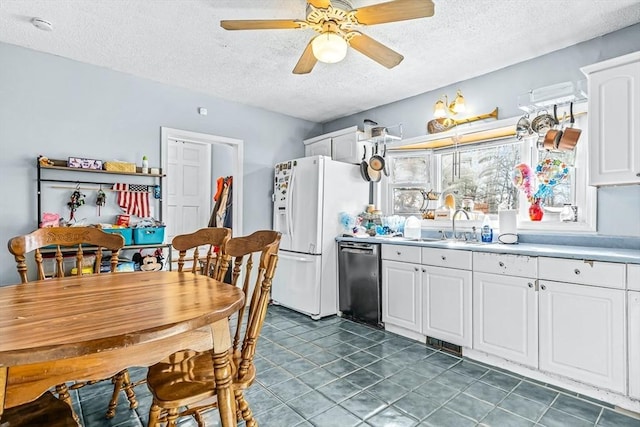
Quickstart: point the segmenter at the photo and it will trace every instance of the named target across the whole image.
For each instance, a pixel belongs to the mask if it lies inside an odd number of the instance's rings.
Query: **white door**
[[[436,267],[422,267],[422,334],[461,346],[471,347],[472,341],[472,275],[470,271]]]
[[[402,327],[415,332],[420,332],[421,328],[421,273],[419,264],[414,264],[383,260],[382,265],[382,316],[383,322]]]
[[[166,242],[170,242],[176,234],[188,233],[207,226],[211,215],[213,193],[211,189],[215,179],[222,174],[233,176],[233,236],[243,236],[242,223],[243,201],[243,141],[229,138],[164,127],[161,127],[161,159],[163,171],[166,175],[162,198],[163,220],[166,225]],[[218,154],[224,157],[229,164],[223,172],[212,170],[212,157],[216,155],[216,165]],[[176,255],[172,260],[178,260]]]
[[[640,291],[628,291],[628,320],[629,358],[629,396],[636,399],[640,399]]]
[[[473,277],[473,348],[513,361],[536,368],[538,364],[538,300],[533,279],[474,272]]]
[[[167,229],[168,241],[171,242],[174,236],[193,232],[207,226],[211,212],[211,184],[212,178],[211,173],[211,144],[168,139],[167,178]]]
[[[625,374],[626,354],[625,311],[625,291],[621,290],[548,281],[539,281],[540,356],[539,365],[540,369],[620,393],[625,393],[626,378]]]

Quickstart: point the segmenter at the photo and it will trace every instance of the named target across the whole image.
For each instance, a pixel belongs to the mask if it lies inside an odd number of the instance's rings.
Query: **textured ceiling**
[[[349,51],[345,60],[337,64],[318,63],[309,75],[295,75],[291,72],[308,41],[315,33],[311,30],[279,30],[225,31],[218,25],[221,19],[305,19],[305,0],[0,0],[0,41],[42,51],[250,105],[317,122],[323,122],[422,93],[517,63],[640,22],[640,0],[435,0],[435,15],[429,18],[363,27],[363,32],[404,55],[404,62],[392,69],[387,69],[354,50]],[[53,22],[54,32],[44,32],[31,25],[30,19],[37,16]],[[382,2],[374,0],[352,0],[353,8]]]

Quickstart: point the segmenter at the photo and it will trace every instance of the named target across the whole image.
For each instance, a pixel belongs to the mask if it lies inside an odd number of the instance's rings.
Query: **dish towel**
[[[118,192],[117,203],[124,211],[126,213],[130,215],[135,215],[139,217],[149,217],[149,194],[147,185],[138,185],[122,183],[115,183],[112,190]]]

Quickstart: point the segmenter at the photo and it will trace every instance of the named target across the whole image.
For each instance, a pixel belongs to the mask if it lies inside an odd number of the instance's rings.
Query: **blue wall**
[[[271,226],[272,167],[276,162],[305,155],[302,139],[321,133],[321,125],[260,109],[222,100],[206,95],[59,57],[7,44],[0,43],[0,211],[0,241],[3,245],[13,236],[30,232],[36,227],[36,176],[35,159],[40,154],[53,158],[65,159],[70,156],[100,159],[115,159],[139,163],[143,155],[147,155],[151,166],[160,164],[160,126],[170,127],[244,140],[244,233]],[[0,251],[0,285],[18,281],[14,260],[6,250]],[[199,116],[196,109],[201,106],[208,108],[208,116]],[[83,180],[93,180],[83,175]]]
[[[330,122],[324,123],[322,134],[357,124],[361,127],[365,118],[374,120],[382,125],[391,126],[399,123],[403,124],[405,139],[426,135],[426,124],[432,117],[434,104],[441,95],[446,94],[450,97],[455,96],[456,90],[461,89],[465,97],[469,115],[487,113],[497,106],[499,110],[499,118],[507,118],[522,115],[517,105],[517,95],[526,94],[529,90],[562,82],[586,79],[579,67],[640,50],[640,23],[612,33],[477,77],[442,88]],[[598,194],[597,230],[599,235],[640,237],[640,185],[600,188]]]

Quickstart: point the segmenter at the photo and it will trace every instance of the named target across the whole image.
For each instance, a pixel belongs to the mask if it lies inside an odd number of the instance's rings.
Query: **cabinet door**
[[[383,273],[382,282],[382,289],[383,293],[382,302],[382,316],[384,322],[402,327],[415,332],[420,332],[421,326],[421,273],[419,264],[404,263],[393,261],[383,261],[382,266]]]
[[[620,290],[548,281],[539,281],[539,322],[540,369],[621,393],[625,393],[626,338],[625,331],[625,290]]]
[[[332,152],[331,137],[326,139],[322,140],[309,144],[305,146],[305,157],[320,155],[331,157],[332,156]]]
[[[472,342],[471,317],[472,291],[472,275],[470,271],[428,266],[422,268],[422,334],[462,346],[471,347]]]
[[[365,146],[370,145],[369,143],[358,143],[358,133],[351,130],[350,132],[342,135],[334,136],[332,139],[332,144],[333,160],[351,163],[360,163],[362,159],[365,150]]]
[[[637,119],[640,115],[640,62],[633,62],[595,72],[589,75],[589,114],[590,186],[640,183],[640,127],[637,123]]]
[[[536,368],[538,364],[538,300],[533,279],[526,278],[474,272],[473,277],[473,348],[513,361]]]
[[[628,293],[628,319],[629,361],[629,396],[636,399],[640,399],[640,292],[632,291]]]

